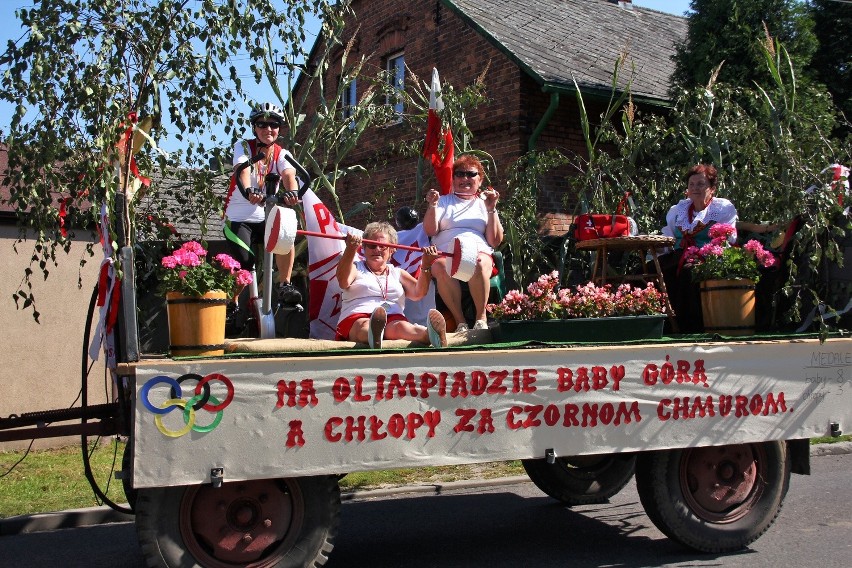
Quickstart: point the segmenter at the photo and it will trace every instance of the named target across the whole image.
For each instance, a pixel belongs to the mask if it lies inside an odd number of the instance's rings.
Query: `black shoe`
[[[299,290],[294,287],[290,282],[286,282],[284,283],[280,283],[278,289],[278,301],[282,304],[298,304],[302,302],[302,295]]]

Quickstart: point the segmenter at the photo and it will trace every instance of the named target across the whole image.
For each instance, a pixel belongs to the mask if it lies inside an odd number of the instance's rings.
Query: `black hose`
[[[88,407],[87,396],[87,387],[89,370],[87,366],[88,362],[88,347],[90,343],[91,328],[100,285],[96,284],[93,291],[88,310],[84,335],[82,352],[81,399],[81,407],[83,411],[81,418],[81,424],[86,424],[87,420],[85,411]],[[92,471],[88,449],[88,437],[85,433],[81,435],[81,443],[84,471],[85,476],[94,492],[104,503],[115,511],[131,515],[135,513],[130,509],[117,504],[110,500],[97,484]]]

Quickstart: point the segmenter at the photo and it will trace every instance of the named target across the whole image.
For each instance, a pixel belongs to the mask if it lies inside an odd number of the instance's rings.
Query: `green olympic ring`
[[[183,414],[185,423],[185,427],[177,430],[169,430],[163,423],[163,415],[158,413],[155,417],[155,423],[159,431],[166,436],[174,438],[180,437],[191,431],[195,431],[203,433],[209,432],[216,428],[222,419],[223,415],[223,411],[218,411],[213,421],[208,426],[200,426],[196,424],[196,412],[193,407],[195,403],[202,399],[204,395],[197,395],[188,400],[178,399],[170,399],[165,401],[160,408],[165,408],[169,406],[176,406],[184,408]],[[219,405],[220,401],[212,395],[209,397],[215,405]]]

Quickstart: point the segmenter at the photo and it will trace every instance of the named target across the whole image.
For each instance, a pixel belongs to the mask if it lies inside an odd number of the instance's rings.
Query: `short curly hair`
[[[699,174],[703,174],[707,179],[710,187],[717,187],[717,177],[718,173],[716,168],[712,165],[708,164],[697,164],[689,169],[684,177],[684,181],[688,183],[689,179],[694,175]]]
[[[454,161],[453,168],[454,172],[461,169],[475,168],[479,173],[480,179],[484,181],[485,175],[484,167],[478,158],[470,154],[463,154]]]
[[[385,236],[390,243],[394,244],[398,244],[398,237],[397,232],[391,224],[385,221],[379,221],[375,222],[372,222],[367,225],[364,230],[363,237],[366,239],[374,239],[378,236]]]

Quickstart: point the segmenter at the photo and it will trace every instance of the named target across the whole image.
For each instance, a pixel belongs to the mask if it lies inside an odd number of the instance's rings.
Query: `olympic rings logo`
[[[197,374],[191,373],[180,376],[177,380],[163,375],[153,377],[144,384],[140,390],[138,398],[146,409],[155,414],[155,423],[159,431],[166,436],[176,438],[184,435],[191,431],[204,433],[209,432],[216,428],[222,419],[223,411],[232,401],[234,397],[234,388],[230,379],[222,374],[212,373],[203,377]],[[185,427],[175,430],[170,430],[163,423],[163,417],[177,408],[182,408]],[[149,399],[150,392],[153,387],[160,384],[164,384],[170,386],[169,398],[159,406],[155,406]],[[227,392],[225,399],[221,401],[211,394],[210,381],[219,380],[225,385]],[[196,421],[196,411],[203,409],[216,415],[208,425],[199,425]],[[183,399],[181,383],[188,380],[195,380],[194,396],[187,400]]]

